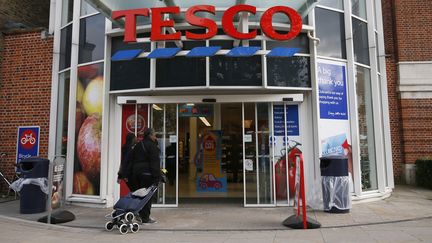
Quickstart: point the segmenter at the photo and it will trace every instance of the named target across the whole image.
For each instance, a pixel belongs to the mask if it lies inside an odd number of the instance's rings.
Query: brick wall
[[[432,28],[432,1],[428,0],[395,0],[394,9],[394,13],[396,17],[395,22],[395,27],[397,35],[398,59],[399,62],[408,61],[432,61],[432,36],[431,32]]]
[[[18,126],[24,126],[29,125],[40,126],[40,157],[46,157],[48,152],[48,146],[51,88],[53,38],[41,39],[40,29],[32,32],[5,34],[3,43],[4,49],[2,54],[3,59],[0,71],[0,151],[8,154],[6,158],[0,163],[0,170],[10,178],[12,177],[16,154],[16,150],[17,130]]]
[[[432,35],[430,31],[432,28],[432,3],[428,0],[382,0],[385,45],[388,89],[393,160],[395,181],[400,182],[403,180],[405,171],[405,164],[413,164],[417,158],[432,155],[432,122],[431,124],[432,99],[401,99],[401,95],[398,91],[399,85],[399,72],[397,64],[400,62],[432,61]]]
[[[432,155],[432,99],[402,99],[401,103],[402,105],[403,132],[404,154],[405,163],[410,164],[415,163],[416,159],[429,156],[430,158]]]

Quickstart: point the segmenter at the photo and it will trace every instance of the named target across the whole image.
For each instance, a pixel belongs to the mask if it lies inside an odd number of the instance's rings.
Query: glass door
[[[177,180],[178,174],[177,169],[178,159],[177,161],[178,147],[177,149],[178,140],[177,136],[178,132],[177,126],[178,128],[177,104],[150,104],[151,109],[150,112],[150,125],[154,130],[157,137],[160,150],[160,162],[161,168],[165,168],[168,172],[167,174],[168,182],[166,183],[160,184],[157,194],[157,204],[162,205],[167,205],[178,206],[178,193]]]
[[[272,113],[272,103],[243,103],[243,129],[244,171],[244,206],[251,206],[257,205],[261,206],[270,205],[275,206],[274,193],[273,147],[270,139],[273,132]]]

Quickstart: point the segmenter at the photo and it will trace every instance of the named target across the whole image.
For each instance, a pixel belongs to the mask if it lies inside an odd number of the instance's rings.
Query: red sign
[[[174,21],[170,19],[165,21],[163,18],[164,14],[179,14],[181,9],[177,6],[170,6],[172,7],[147,8],[127,10],[112,11],[112,19],[125,18],[125,27],[124,42],[136,42],[136,18],[139,16],[149,17],[151,11],[151,18],[152,24],[150,40],[152,41],[181,40],[181,32],[176,32],[167,34],[163,32],[163,28],[170,27],[174,28]],[[302,17],[293,9],[286,6],[274,6],[265,11],[262,16],[260,22],[261,29],[265,35],[272,39],[282,41],[293,39],[301,32],[302,26]],[[189,8],[185,13],[186,21],[191,25],[205,28],[208,30],[203,34],[196,34],[186,30],[186,38],[193,40],[203,40],[213,38],[217,33],[217,26],[215,21],[211,19],[199,17],[195,15],[198,12],[206,12],[214,15],[216,12],[215,7],[210,5],[197,5]],[[227,9],[224,13],[222,19],[222,26],[225,33],[233,38],[241,40],[251,39],[255,38],[257,34],[257,29],[246,33],[239,32],[234,25],[234,16],[241,12],[247,12],[256,15],[256,7],[249,5],[236,5]],[[272,16],[277,13],[283,13],[289,18],[291,25],[290,31],[286,33],[277,32],[273,27],[272,22]]]

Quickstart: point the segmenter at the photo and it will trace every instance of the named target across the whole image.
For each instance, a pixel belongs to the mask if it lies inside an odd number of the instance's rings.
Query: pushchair
[[[142,188],[137,190],[133,192],[129,192],[126,196],[119,199],[115,204],[111,213],[105,216],[109,221],[105,225],[105,230],[112,231],[116,227],[118,228],[121,234],[127,234],[129,230],[133,233],[139,232],[140,226],[137,222],[137,217],[139,217],[139,212],[151,199],[158,189],[159,181],[147,188]],[[164,168],[161,173],[162,177],[161,182],[164,183],[166,182],[166,174],[167,172]]]

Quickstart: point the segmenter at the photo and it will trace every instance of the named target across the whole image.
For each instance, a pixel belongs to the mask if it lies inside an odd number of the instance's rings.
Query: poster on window
[[[320,149],[320,157],[337,155],[342,156],[347,155],[347,144],[350,144],[350,132],[348,110],[347,92],[346,65],[345,63],[323,60],[319,60],[317,68],[318,72],[317,81],[318,79],[319,93],[320,114],[319,127]]]
[[[103,68],[103,63],[98,63],[79,67],[76,91],[76,108],[75,131],[75,151],[73,183],[73,194],[95,195],[99,195],[100,181],[101,155],[102,116],[103,106],[104,87]]]
[[[136,137],[141,141],[144,135],[144,131],[148,124],[148,106],[145,104],[133,104],[129,105],[122,105],[122,118],[121,151],[121,161],[118,161],[118,165],[120,168],[120,164],[123,159],[124,155],[123,147],[128,143],[131,143],[126,138],[128,134],[137,134]],[[124,180],[120,180],[120,197],[127,195],[129,193],[129,189],[126,184]]]
[[[319,88],[320,119],[319,120],[320,157],[335,156],[342,156],[348,159],[348,172],[352,175],[353,162],[351,151],[351,140],[349,118],[348,114],[347,85],[346,64],[338,62],[326,60],[318,60],[318,75],[317,77]]]
[[[200,161],[201,165],[197,164],[198,174],[196,184],[197,192],[227,192],[227,180],[226,173],[222,173],[221,160],[221,146],[222,142],[221,139],[222,135],[221,131],[209,131],[202,136],[199,141],[199,149],[198,154],[202,157]]]
[[[274,105],[273,108],[274,136],[275,160],[276,158],[275,169],[276,198],[279,202],[288,201],[288,191],[289,193],[289,197],[293,198],[295,190],[294,186],[295,170],[295,157],[291,156],[285,154],[294,150],[290,149],[298,142],[301,143],[299,124],[300,124],[299,117],[299,105],[294,104],[292,105]]]

